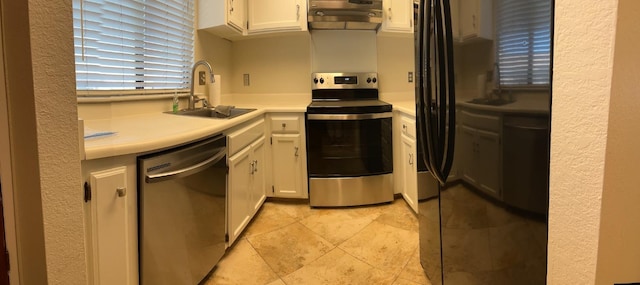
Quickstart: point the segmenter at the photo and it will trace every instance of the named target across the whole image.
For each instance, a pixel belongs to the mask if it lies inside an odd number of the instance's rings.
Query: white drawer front
[[[265,126],[264,119],[260,119],[253,123],[228,135],[228,143],[229,157],[242,149],[260,137],[265,134]]]
[[[300,132],[300,123],[299,116],[295,115],[290,116],[271,116],[271,133],[296,133]]]

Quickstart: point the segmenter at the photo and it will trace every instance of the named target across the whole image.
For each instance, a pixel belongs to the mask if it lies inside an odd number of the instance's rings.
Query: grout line
[[[278,278],[278,279],[282,280],[279,274],[277,274],[273,268],[271,266],[264,258],[254,246],[248,239],[246,240],[248,244],[254,251],[258,256],[267,266]],[[274,280],[270,282],[273,282],[277,280]]]

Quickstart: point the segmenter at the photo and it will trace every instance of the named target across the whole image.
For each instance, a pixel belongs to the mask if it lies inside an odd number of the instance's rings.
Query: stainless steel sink
[[[468,103],[486,105],[497,106],[501,106],[507,104],[515,102],[513,101],[507,100],[499,98],[495,99],[481,98],[477,98],[466,102]]]
[[[189,116],[209,118],[220,119],[230,119],[256,110],[257,109],[239,108],[235,108],[231,109],[228,116],[220,113],[216,112],[215,108],[199,108],[201,109],[189,110],[180,110],[176,113],[170,112],[164,112],[171,114]]]

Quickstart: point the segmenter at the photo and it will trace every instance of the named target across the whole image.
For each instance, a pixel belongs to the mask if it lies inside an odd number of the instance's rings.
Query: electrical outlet
[[[408,71],[408,81],[409,83],[413,82],[414,78],[414,73],[410,71],[409,73]]]
[[[205,85],[206,83],[206,76],[205,71],[201,71],[198,73],[199,77],[199,85]]]
[[[493,70],[490,70],[486,71],[486,82],[490,82],[494,80],[493,79],[494,71]]]
[[[250,86],[250,75],[248,74],[243,74],[243,82],[244,86]]]

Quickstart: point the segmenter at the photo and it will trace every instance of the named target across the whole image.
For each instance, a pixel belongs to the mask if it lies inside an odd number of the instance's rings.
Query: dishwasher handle
[[[191,166],[185,168],[167,172],[150,175],[145,175],[145,183],[155,183],[177,178],[188,176],[202,171],[215,164],[225,157],[226,153],[226,148],[222,147],[216,154],[205,160],[201,162]]]

